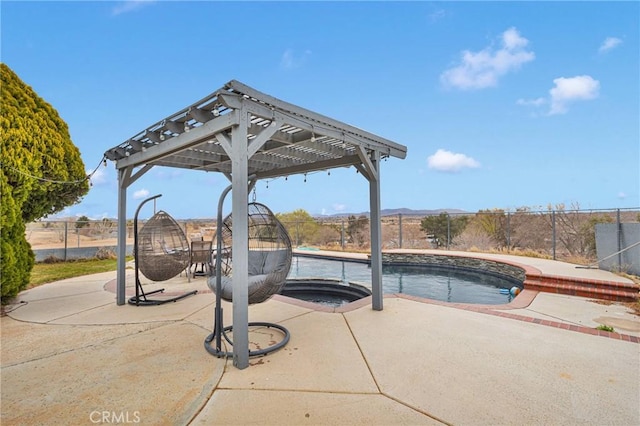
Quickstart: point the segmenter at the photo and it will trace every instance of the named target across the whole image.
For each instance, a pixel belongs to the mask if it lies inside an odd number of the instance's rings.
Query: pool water
[[[407,266],[383,265],[383,293],[398,293],[455,303],[490,304],[502,304],[509,303],[514,297],[505,290],[522,284],[516,281],[490,274],[452,268],[436,268],[428,266]],[[354,262],[294,256],[288,278],[322,278],[337,279],[346,284],[353,282],[371,288],[371,270],[368,264]]]

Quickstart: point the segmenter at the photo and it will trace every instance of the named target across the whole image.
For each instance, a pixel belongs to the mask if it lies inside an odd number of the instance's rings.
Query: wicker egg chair
[[[149,219],[143,226],[138,235],[138,260],[140,272],[148,279],[156,282],[165,281],[174,277],[187,268],[190,258],[188,241],[183,231],[177,222],[168,214],[164,211],[160,210]]]
[[[248,204],[248,305],[265,301],[280,290],[284,285],[291,265],[292,255],[291,241],[285,228],[265,205],[255,202]],[[223,221],[222,210],[225,197],[231,189],[231,185],[224,190],[219,199],[214,253],[215,263],[209,266],[212,275],[208,278],[207,283],[216,296],[216,302],[214,312],[214,331],[205,338],[204,347],[211,354],[217,357],[232,357],[234,353],[223,349],[223,339],[233,347],[233,343],[227,333],[233,331],[233,325],[224,326],[221,298],[231,302],[233,294],[232,275],[233,271],[232,240],[232,218],[229,214]],[[282,335],[282,340],[269,346],[249,351],[248,356],[262,356],[282,348],[290,341],[290,333],[283,325],[266,322],[249,322],[247,326],[265,328],[279,331]]]
[[[290,238],[285,228],[268,207],[260,203],[252,202],[248,206],[248,304],[254,304],[264,302],[281,290],[285,283],[292,262],[292,246]],[[222,222],[221,269],[222,276],[220,296],[225,300],[232,301],[233,297],[232,285],[233,265],[232,246],[233,222],[230,214]],[[208,278],[208,286],[216,293],[216,279],[215,274]],[[213,248],[217,246],[216,236],[214,238]]]
[[[143,226],[138,232],[138,215],[140,210],[145,203],[162,195],[156,195],[145,200],[139,205],[134,218],[134,247],[136,295],[129,299],[129,303],[137,306],[142,305],[157,305],[178,300],[184,297],[197,293],[197,291],[191,291],[175,297],[160,299],[150,299],[146,297],[152,294],[164,292],[164,289],[145,292],[140,281],[139,271],[148,279],[156,282],[168,280],[178,275],[189,266],[190,258],[190,252],[187,238],[179,224],[167,213],[161,210],[155,213]]]

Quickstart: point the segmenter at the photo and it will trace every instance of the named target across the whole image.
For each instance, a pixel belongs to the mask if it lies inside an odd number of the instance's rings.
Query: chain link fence
[[[627,209],[604,209],[600,210],[568,209],[537,211],[526,209],[514,211],[490,210],[473,213],[442,213],[434,215],[418,216],[400,214],[382,217],[382,249],[436,249],[475,252],[494,252],[525,255],[552,259],[587,265],[597,263],[595,229],[597,224],[604,223],[619,224],[640,222],[640,208]],[[348,251],[367,251],[370,247],[370,234],[369,221],[366,216],[351,216],[342,218],[316,218],[304,221],[283,221],[289,232],[295,245]]]
[[[419,216],[403,214],[383,216],[381,221],[383,249],[431,249],[509,253],[548,258],[582,264],[590,264],[597,261],[595,230],[597,223],[619,224],[640,222],[640,208],[603,210],[565,209],[537,211],[522,209],[514,211],[489,210],[472,213],[442,213],[435,215]],[[27,238],[40,261],[48,255],[64,260],[79,257],[91,257],[99,247],[115,251],[117,240],[117,220],[111,219],[82,221],[41,221],[28,224],[26,231]],[[315,218],[309,216],[303,220],[287,220],[287,214],[278,215],[290,234],[294,246],[321,249],[352,251],[368,251],[370,247],[370,225],[368,216],[327,217]],[[201,235],[206,240],[212,239],[215,233],[215,219],[210,219],[178,220],[188,239]],[[133,220],[127,222],[127,244],[131,253],[133,243]]]

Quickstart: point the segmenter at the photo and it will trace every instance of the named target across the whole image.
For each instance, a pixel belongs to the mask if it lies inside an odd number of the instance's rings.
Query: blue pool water
[[[509,303],[514,297],[504,290],[520,285],[515,281],[493,275],[451,268],[435,268],[427,266],[406,266],[384,265],[383,270],[383,293],[399,293],[453,303],[494,304],[502,304]],[[327,278],[340,280],[344,283],[354,282],[371,288],[371,270],[368,264],[354,262],[294,256],[288,278]]]

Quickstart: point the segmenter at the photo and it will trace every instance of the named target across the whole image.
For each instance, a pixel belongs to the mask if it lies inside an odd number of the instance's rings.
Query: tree
[[[556,237],[569,254],[573,256],[579,256],[589,258],[595,256],[596,252],[595,239],[595,226],[599,223],[612,223],[614,219],[605,215],[594,215],[580,211],[580,207],[578,203],[572,203],[571,208],[566,208],[565,204],[558,204],[554,207],[550,205],[548,208],[550,212],[555,212],[554,218],[556,227]]]
[[[350,242],[354,243],[361,247],[363,246],[366,240],[366,228],[369,223],[369,219],[364,215],[360,215],[357,219],[353,214],[348,217],[348,222],[346,232]]]
[[[427,216],[422,219],[420,225],[421,230],[426,233],[427,237],[435,240],[437,247],[447,246],[459,235],[463,232],[467,225],[468,220],[468,216],[462,216],[450,217],[448,213],[443,212],[436,216]]]
[[[507,215],[503,209],[495,209],[491,210],[479,210],[476,214],[474,220],[479,226],[494,242],[499,247],[506,247],[508,242],[507,233]]]
[[[545,233],[540,231],[544,226],[544,218],[540,215],[535,214],[530,207],[523,206],[516,208],[515,212],[506,212],[502,209],[483,210],[479,210],[473,219],[474,225],[490,237],[494,244],[500,249],[505,248],[510,249],[527,246],[530,249],[545,249]]]
[[[0,64],[1,81],[0,114],[1,143],[0,160],[1,165],[0,182],[2,201],[0,208],[0,225],[3,233],[0,238],[1,292],[3,301],[14,296],[28,285],[30,272],[34,262],[34,256],[25,237],[25,224],[58,212],[80,200],[88,191],[89,187],[84,165],[77,147],[72,143],[67,126],[53,107],[41,98],[28,86],[5,64]]]
[[[87,216],[83,215],[78,218],[75,223],[75,228],[78,229],[85,227],[88,227],[90,224],[90,220]]]
[[[98,234],[103,238],[104,238],[110,234],[115,226],[115,222],[108,218],[104,218],[100,221],[95,222],[95,224]]]
[[[294,245],[298,246],[311,241],[315,238],[320,226],[317,221],[310,216],[310,214],[303,209],[298,209],[292,212],[282,214],[277,212],[276,216],[283,224],[287,230]]]

